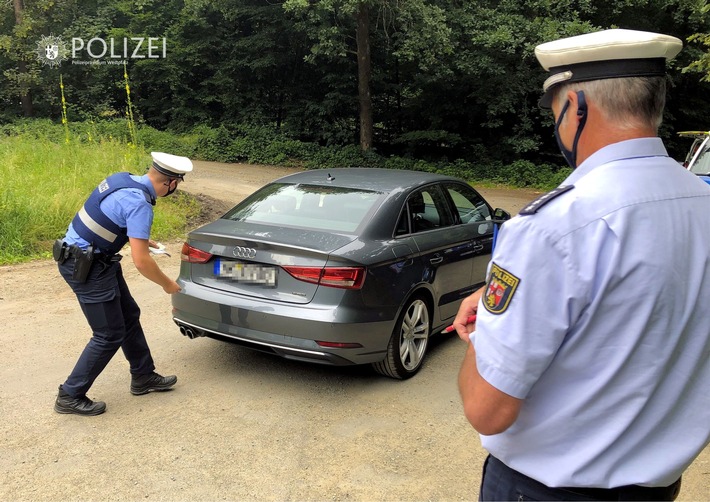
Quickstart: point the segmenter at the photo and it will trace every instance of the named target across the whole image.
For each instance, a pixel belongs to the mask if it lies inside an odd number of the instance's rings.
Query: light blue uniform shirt
[[[507,281],[499,296],[504,301],[487,311],[485,293],[478,310],[477,331],[473,337],[478,371],[494,387],[524,401],[517,421],[502,434],[481,437],[483,446],[508,466],[549,486],[614,487],[632,484],[663,487],[675,481],[710,440],[710,187],[669,158],[660,138],[623,141],[598,151],[582,163],[563,184],[575,187],[549,201],[535,214],[518,216],[503,224],[489,269]]]
[[[143,239],[149,239],[153,220],[153,208],[146,200],[144,192],[139,189],[128,188],[119,190],[107,196],[100,204],[101,210],[115,223],[123,228],[127,228],[128,237]],[[70,224],[64,240],[68,245],[76,244],[83,249],[87,248],[89,243],[79,236]],[[156,197],[156,192],[147,175],[139,176],[131,175],[132,179],[145,185],[149,190],[153,197]]]

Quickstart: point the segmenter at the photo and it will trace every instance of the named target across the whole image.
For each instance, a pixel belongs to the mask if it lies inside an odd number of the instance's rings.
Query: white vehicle
[[[693,138],[694,140],[689,150],[683,163],[683,167],[700,176],[706,177],[710,176],[710,131],[684,131],[677,134],[682,137]],[[705,179],[709,184],[710,179]]]

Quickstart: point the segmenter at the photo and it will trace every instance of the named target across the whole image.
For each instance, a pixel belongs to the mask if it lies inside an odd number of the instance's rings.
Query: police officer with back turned
[[[156,373],[154,363],[140,321],[140,311],[128,288],[122,273],[119,250],[128,242],[135,267],[143,276],[161,286],[166,293],[173,294],[180,290],[178,284],[163,273],[150,255],[149,247],[155,245],[150,236],[156,198],[171,195],[185,176],[194,167],[188,158],[153,151],[153,161],[146,175],[138,176],[123,172],[111,175],[99,184],[73,219],[64,238],[55,242],[53,251],[60,273],[76,295],[93,334],[68,378],[60,387],[54,408],[57,413],[88,415],[99,415],[106,410],[106,403],[89,399],[86,394],[93,383],[120,347],[130,365],[131,380],[130,391],[134,396],[169,389],[178,381],[176,376],[162,376]]]
[[[541,107],[552,109],[559,148],[573,170],[561,186],[532,203],[502,225],[489,267],[487,285],[463,301],[453,325],[468,347],[458,378],[466,418],[481,435],[482,446],[490,453],[484,466],[480,495],[481,500],[674,500],[679,493],[682,473],[710,442],[710,329],[707,300],[710,296],[710,187],[670,158],[658,134],[665,102],[665,64],[683,48],[677,37],[615,28],[540,44],[535,51],[540,64],[552,74],[545,82]],[[467,321],[476,312],[474,324]]]

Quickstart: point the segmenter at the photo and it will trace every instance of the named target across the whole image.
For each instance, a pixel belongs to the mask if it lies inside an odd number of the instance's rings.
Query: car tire
[[[431,329],[430,316],[430,307],[422,297],[415,297],[410,300],[406,307],[401,313],[398,319],[388,345],[386,358],[382,362],[373,363],[373,368],[380,374],[397,379],[406,379],[415,375],[421,367],[425,357]]]

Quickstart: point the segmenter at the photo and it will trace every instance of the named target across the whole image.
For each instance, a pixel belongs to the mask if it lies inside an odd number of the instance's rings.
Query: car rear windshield
[[[290,226],[342,232],[353,232],[364,220],[382,193],[357,189],[327,186],[296,184],[271,184],[256,192],[223,216],[224,219],[254,223]]]

